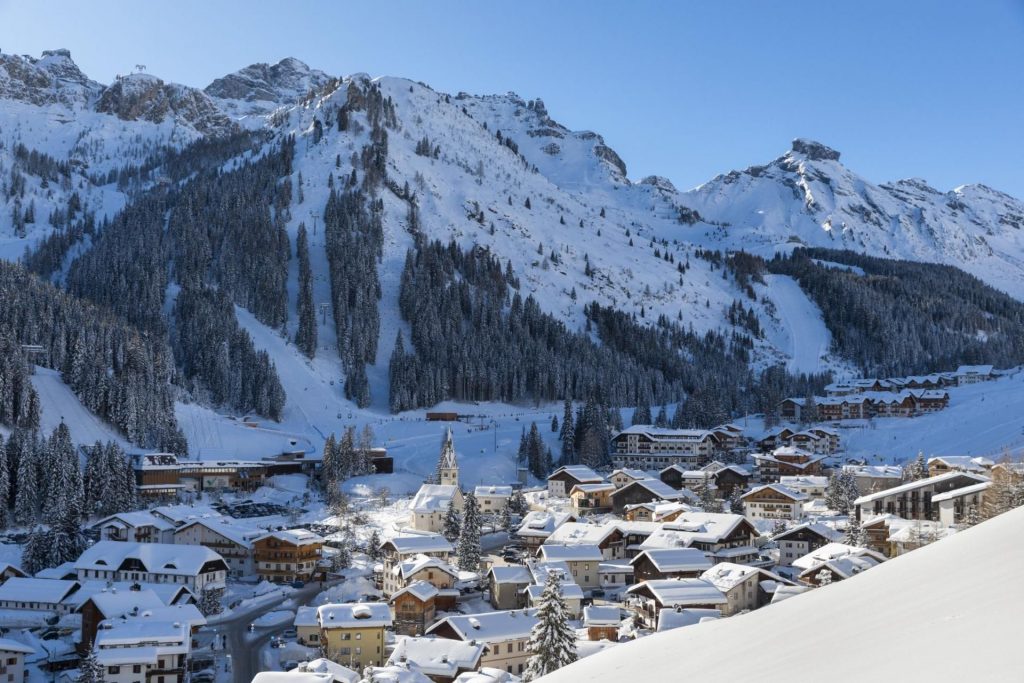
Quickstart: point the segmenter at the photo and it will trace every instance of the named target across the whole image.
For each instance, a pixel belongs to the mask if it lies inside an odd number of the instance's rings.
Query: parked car
[[[297,589],[302,588],[305,586],[305,582],[300,580],[296,580],[291,583],[291,587],[295,588]]]
[[[289,671],[298,667],[298,662],[294,660],[287,660],[282,663],[282,671]]]
[[[297,639],[297,631],[293,628],[289,628],[282,632],[281,638],[286,639]]]

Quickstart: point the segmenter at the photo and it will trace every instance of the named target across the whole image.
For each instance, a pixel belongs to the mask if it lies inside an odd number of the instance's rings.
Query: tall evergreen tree
[[[0,436],[0,529],[7,528],[9,521],[9,512],[11,505],[10,495],[11,489],[11,483],[6,450],[2,436]]]
[[[104,683],[106,667],[101,664],[98,659],[95,646],[93,646],[82,660],[79,667],[79,673],[75,680],[75,683]]]
[[[447,506],[443,523],[442,534],[450,543],[454,543],[459,539],[461,532],[461,523],[459,513],[456,507],[453,495],[449,501]]]
[[[17,524],[25,526],[32,524],[38,519],[40,496],[38,481],[37,455],[38,449],[35,434],[24,434],[19,441],[17,480],[17,487],[15,499],[14,519]]]
[[[474,494],[471,490],[466,492],[464,499],[460,533],[458,538],[457,553],[459,568],[465,571],[478,571],[480,567],[481,551],[481,518],[479,508]]]
[[[569,614],[567,606],[562,596],[560,584],[561,576],[558,571],[552,571],[548,574],[536,616],[538,620],[532,629],[527,645],[527,650],[530,654],[523,677],[523,681],[533,681],[577,660],[576,635],[569,622]]]
[[[313,297],[312,274],[310,262],[308,237],[306,228],[304,223],[299,226],[296,244],[299,283],[298,298],[298,324],[295,335],[296,346],[307,356],[311,358],[315,356],[317,344],[317,337],[316,312]]]
[[[562,419],[559,436],[561,444],[561,465],[568,465],[576,463],[575,454],[575,426],[572,405],[571,401],[567,398],[564,402],[563,418]]]

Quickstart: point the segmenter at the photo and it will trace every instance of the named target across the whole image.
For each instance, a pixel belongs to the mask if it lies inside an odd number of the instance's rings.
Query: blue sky
[[[404,75],[446,91],[483,93],[515,91],[526,98],[542,97],[553,117],[571,128],[596,130],[628,162],[630,177],[663,174],[684,189],[722,172],[770,160],[787,149],[793,136],[813,137],[841,151],[845,164],[875,181],[917,176],[944,190],[966,182],[983,182],[1024,199],[1024,0],[791,2],[482,2],[230,2],[226,0],[155,2],[69,2],[0,0],[0,50],[38,55],[43,49],[66,46],[86,73],[103,83],[141,63],[163,79],[199,86],[249,63],[293,56],[333,74]]]

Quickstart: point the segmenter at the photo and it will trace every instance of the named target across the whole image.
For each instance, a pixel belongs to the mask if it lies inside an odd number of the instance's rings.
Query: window
[[[117,674],[121,671],[119,666],[111,666],[109,667],[108,668],[108,673],[111,674]]]
[[[141,665],[133,665],[133,667],[132,672],[138,674],[136,673],[141,673]]]
[[[361,640],[361,633],[356,633],[356,640]]]

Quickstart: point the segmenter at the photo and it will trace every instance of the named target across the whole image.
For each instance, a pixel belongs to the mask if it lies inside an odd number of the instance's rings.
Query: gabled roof
[[[952,500],[956,498],[981,492],[986,490],[992,486],[992,482],[988,481],[956,489],[940,494],[934,495],[931,499],[933,503],[941,502],[947,500]]]
[[[560,475],[573,477],[578,483],[595,483],[602,482],[603,478],[590,468],[583,465],[570,465],[557,468],[547,479],[550,480],[560,478]]]
[[[753,496],[763,491],[770,490],[795,502],[804,501],[810,499],[807,494],[797,491],[782,485],[773,483],[759,486],[743,494],[740,498],[745,499]]]
[[[612,471],[612,476],[620,474],[633,479],[643,479],[651,477],[648,473],[640,469],[634,468],[620,468]]]
[[[492,566],[488,572],[488,576],[493,576],[495,582],[499,584],[529,584],[533,579],[531,572],[526,566],[520,565],[511,565],[507,566]]]
[[[265,529],[236,524],[231,520],[220,517],[212,517],[191,520],[177,527],[175,531],[175,535],[193,527],[200,526],[243,548],[251,549],[253,541],[266,534]]]
[[[319,625],[317,607],[315,606],[298,606],[296,610],[296,615],[293,621],[294,627],[316,627]]]
[[[458,571],[442,560],[422,554],[417,554],[411,558],[397,564],[392,570],[394,574],[403,578],[408,578],[425,569],[435,569],[448,574],[458,579]]]
[[[885,561],[885,556],[872,550],[853,546],[838,542],[832,542],[793,561],[792,566],[800,569],[807,570],[828,562],[851,556],[858,557],[864,555],[870,556],[878,562]]]
[[[583,609],[583,620],[584,626],[617,626],[621,624],[622,620],[620,609],[618,606],[605,606],[589,605]]]
[[[558,529],[575,517],[571,513],[550,511],[531,511],[524,517],[515,534],[521,537],[535,537],[546,538],[550,536]]]
[[[354,628],[387,627],[391,626],[392,622],[391,610],[387,603],[332,603],[318,606],[318,620],[321,627],[326,629],[335,628]]]
[[[26,655],[35,653],[35,649],[17,641],[7,638],[0,638],[0,652],[12,652],[26,654]]]
[[[585,596],[583,590],[578,584],[567,582],[560,583],[560,589],[563,599],[570,600],[583,600]],[[527,586],[525,591],[529,598],[530,604],[536,604],[539,600],[545,588],[545,585],[532,584],[534,585]]]
[[[475,486],[474,494],[477,498],[493,496],[506,497],[511,497],[513,494],[513,486],[489,485]]]
[[[458,491],[457,487],[453,485],[433,484],[423,484],[418,491],[410,504],[410,509],[415,512],[433,512],[444,511]]]
[[[156,515],[149,511],[134,511],[118,513],[106,517],[92,524],[89,528],[96,528],[110,525],[120,523],[121,528],[130,527],[141,528],[139,527],[151,526],[159,530],[170,530],[175,528],[174,524],[162,517]]]
[[[610,482],[603,483],[597,483],[577,484],[573,486],[569,492],[571,494],[577,491],[584,493],[597,493],[605,491],[613,491],[617,489],[614,484]]]
[[[658,571],[663,573],[687,571],[701,571],[711,568],[712,564],[703,551],[693,548],[651,548],[641,552],[629,562],[633,566],[642,558],[646,557]]]
[[[805,531],[818,536],[827,542],[837,541],[843,537],[843,534],[828,526],[817,522],[808,522],[793,527],[777,535],[773,536],[773,541],[784,540],[792,536]]]
[[[613,498],[623,495],[624,492],[635,487],[639,487],[644,489],[657,498],[664,500],[674,500],[679,498],[683,495],[678,491],[659,479],[647,478],[629,483],[612,493]]]
[[[136,591],[121,591],[113,590],[93,594],[89,599],[104,618],[112,618],[121,617],[145,610],[164,606],[164,602],[151,589]]]
[[[988,478],[969,472],[955,470],[936,476],[914,481],[895,487],[887,489],[855,499],[854,504],[861,505],[881,499],[911,491],[920,488],[948,481],[960,477],[967,478],[977,483],[988,482]]]
[[[414,597],[420,601],[425,602],[435,597],[439,594],[439,590],[432,584],[424,580],[420,580],[411,583],[391,595],[389,602],[393,602],[400,596],[408,594]]]
[[[665,427],[658,427],[650,425],[633,425],[617,433],[614,438],[624,435],[635,434],[645,436],[654,441],[675,442],[699,442],[707,439],[718,440],[718,436],[714,434],[712,430],[686,429],[680,429]]]
[[[28,602],[52,604],[60,603],[80,588],[79,582],[70,580],[44,579],[28,577],[11,577],[0,586],[0,601]]]
[[[491,612],[466,615],[451,615],[428,628],[426,634],[431,635],[447,625],[463,641],[475,641],[489,643],[528,637],[533,627],[537,622],[536,609],[523,609]]]
[[[930,467],[932,462],[941,462],[949,467],[968,471],[979,472],[983,472],[992,467],[996,463],[992,460],[984,457],[960,456],[939,456],[928,458],[927,462]]]
[[[698,624],[705,621],[713,621],[721,618],[721,611],[717,609],[701,608],[663,608],[659,611],[657,633]]]
[[[727,604],[728,600],[722,591],[709,582],[702,579],[688,578],[645,581],[627,588],[627,593],[633,594],[650,595],[664,607],[669,607],[712,604]]]
[[[222,557],[212,550],[203,546],[153,543],[140,543],[109,541],[99,541],[81,554],[74,567],[80,572],[85,570],[116,571],[126,560],[135,560],[142,564],[148,572],[175,575],[198,576],[209,563],[220,563],[218,569],[226,570],[227,566]]]
[[[382,542],[381,547],[391,546],[401,555],[418,553],[441,552],[454,552],[451,543],[440,534],[418,534],[393,537]]]
[[[597,545],[585,544],[563,545],[554,545],[547,543],[541,545],[539,551],[545,561],[552,562],[595,561],[600,562],[603,558],[601,550]]]
[[[792,583],[774,573],[761,568],[727,562],[721,562],[706,570],[700,577],[716,586],[721,591],[726,592],[756,574],[762,577],[759,581],[767,579],[775,582],[787,584]]]
[[[281,530],[273,531],[265,534],[254,540],[259,541],[270,538],[292,545],[299,546],[322,544],[325,540],[320,536],[311,531],[299,528],[300,529]]]
[[[417,669],[427,676],[449,679],[454,677],[461,671],[476,670],[485,647],[483,643],[472,643],[466,641],[428,636],[400,638],[396,643],[395,647],[388,660],[389,665],[399,665],[407,662],[414,664]]]

